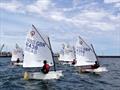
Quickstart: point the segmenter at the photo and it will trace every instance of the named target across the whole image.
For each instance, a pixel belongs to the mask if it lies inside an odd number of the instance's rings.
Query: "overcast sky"
[[[34,24],[39,31],[47,33],[50,37],[51,42],[52,46],[52,49],[56,52],[60,51],[62,42],[63,43],[68,43],[72,45],[74,45],[75,42],[78,36],[81,36],[86,42],[91,43],[92,43],[95,48],[96,53],[99,55],[120,55],[120,0],[0,0],[0,44],[4,43],[7,46],[3,49],[10,50],[11,50],[15,47],[15,43],[17,43],[23,48],[24,48],[25,38],[28,31],[32,28],[31,25]]]

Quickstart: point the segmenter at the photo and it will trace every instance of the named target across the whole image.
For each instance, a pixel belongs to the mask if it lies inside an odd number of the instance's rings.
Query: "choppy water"
[[[25,70],[21,67],[14,67],[10,66],[10,58],[0,58],[0,90],[120,90],[120,58],[103,58],[99,59],[100,62],[102,66],[106,66],[108,68],[109,72],[100,74],[101,75],[96,75],[91,73],[87,74],[81,74],[77,73],[75,68],[70,66],[57,64],[57,69],[62,70],[63,70],[65,76],[58,80],[45,80],[47,81],[39,80],[31,80],[27,81],[23,80],[23,74]]]

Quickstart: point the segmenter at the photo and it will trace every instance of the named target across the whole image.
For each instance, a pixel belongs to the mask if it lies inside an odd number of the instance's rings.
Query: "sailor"
[[[47,74],[48,73],[50,68],[49,63],[48,65],[46,60],[43,61],[44,64],[41,70],[44,74]]]
[[[95,64],[91,66],[92,69],[96,69],[101,66],[99,65],[98,61],[95,61]]]
[[[20,59],[18,57],[16,63],[19,63],[20,61]]]
[[[73,58],[72,65],[75,65],[76,64],[76,60],[74,59]]]

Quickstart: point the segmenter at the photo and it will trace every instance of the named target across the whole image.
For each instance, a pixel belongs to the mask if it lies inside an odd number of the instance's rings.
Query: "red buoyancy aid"
[[[43,67],[44,70],[47,74],[49,72],[50,66],[47,64],[46,63]]]

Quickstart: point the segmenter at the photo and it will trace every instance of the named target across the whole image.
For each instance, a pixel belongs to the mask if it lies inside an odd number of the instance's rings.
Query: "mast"
[[[93,48],[93,53],[94,53],[97,60],[98,62],[98,59],[96,53],[92,44],[91,43],[92,50]]]
[[[51,52],[54,65],[54,71],[56,71],[56,67],[54,58],[53,53],[51,46],[50,40],[48,36],[48,41],[50,46],[50,50]]]
[[[53,51],[52,51],[51,44],[50,44],[50,41],[48,36],[48,42],[49,42],[49,45],[46,42],[42,36],[41,35],[38,31],[34,25],[32,25],[34,29],[36,30],[40,37],[41,37],[42,40],[44,41],[44,43],[46,44],[50,51],[51,51],[53,62],[54,63],[54,71],[56,71],[55,61],[53,56]],[[50,46],[49,45],[50,45]]]

